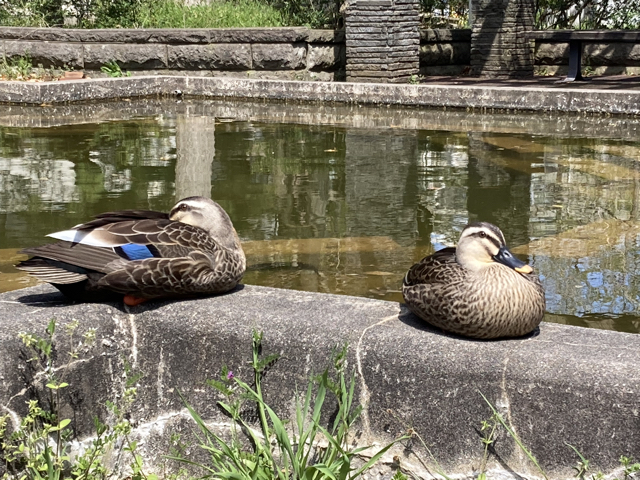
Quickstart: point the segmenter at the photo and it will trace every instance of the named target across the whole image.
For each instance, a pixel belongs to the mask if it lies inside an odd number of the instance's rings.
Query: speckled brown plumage
[[[464,266],[459,261],[460,252],[455,248],[445,248],[413,265],[406,275],[403,284],[403,296],[408,307],[417,315],[429,323],[446,331],[470,337],[486,339],[522,336],[534,330],[543,319],[545,308],[544,289],[537,275],[530,273],[520,273],[513,268],[497,261],[498,251],[508,252],[501,231],[491,224],[479,223],[468,226],[463,232],[457,249],[464,248],[474,254],[473,258],[467,253],[465,260],[468,265]],[[512,258],[514,264],[524,264]]]
[[[93,220],[52,236],[63,240],[57,243],[23,250],[34,257],[15,266],[53,285],[71,298],[83,301],[96,301],[111,297],[115,293],[144,298],[174,297],[221,293],[233,289],[241,279],[246,267],[245,256],[234,228],[227,214],[217,203],[202,197],[190,197],[180,201],[169,214],[160,212],[132,210],[100,214]],[[151,258],[132,259],[122,250],[131,245],[143,246]]]

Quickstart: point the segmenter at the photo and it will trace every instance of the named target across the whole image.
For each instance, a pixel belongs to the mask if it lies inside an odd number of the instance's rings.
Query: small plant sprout
[[[113,60],[103,65],[100,69],[102,72],[113,78],[126,77],[130,77],[132,73],[123,71],[117,61]]]
[[[624,474],[623,480],[627,480],[631,478],[635,473],[640,472],[640,462],[634,462],[633,458],[622,455],[619,460],[623,468],[623,476]]]
[[[536,467],[545,480],[548,480],[547,475],[541,467],[536,459],[531,452],[522,442],[515,432],[507,423],[489,400],[480,391],[479,393],[492,411],[491,421],[495,422],[495,425],[501,425],[507,432],[511,438],[515,441],[519,448],[520,448]],[[485,452],[487,452],[488,447],[490,444],[483,440],[485,447]],[[493,427],[491,436],[486,439],[489,440],[493,443],[492,435],[495,430]],[[486,473],[483,478],[486,478]],[[485,473],[483,469],[483,473]]]
[[[586,478],[586,475],[590,468],[589,464],[589,460],[584,457],[576,447],[566,442],[564,443],[571,448],[578,456],[579,458],[577,462],[576,466],[573,467],[576,472],[576,478],[583,480]],[[590,478],[595,479],[595,475]]]

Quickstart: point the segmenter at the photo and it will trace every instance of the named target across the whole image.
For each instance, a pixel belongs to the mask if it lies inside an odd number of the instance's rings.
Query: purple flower
[[[229,371],[227,374],[227,380],[230,380],[234,378],[234,375],[232,371]]]

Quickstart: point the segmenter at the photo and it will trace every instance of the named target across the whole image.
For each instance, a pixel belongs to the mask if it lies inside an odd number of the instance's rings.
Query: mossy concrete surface
[[[469,479],[481,469],[483,454],[481,423],[492,415],[481,394],[486,396],[536,457],[550,478],[571,478],[577,457],[567,444],[577,447],[596,470],[615,472],[620,455],[640,457],[640,335],[628,334],[543,323],[538,332],[526,338],[496,341],[476,341],[446,335],[421,323],[400,304],[369,299],[246,286],[222,296],[187,301],[151,302],[131,309],[120,304],[69,304],[49,285],[0,294],[0,406],[15,422],[25,411],[28,398],[44,398],[41,376],[18,337],[19,331],[43,335],[49,320],[56,318],[56,362],[58,375],[71,385],[63,390],[62,417],[71,419],[80,439],[93,435],[93,415],[108,419],[105,401],[119,401],[126,384],[126,369],[143,374],[137,382],[138,397],[130,414],[148,467],[165,474],[175,468],[165,459],[179,431],[185,443],[192,425],[177,394],[179,390],[221,434],[228,430],[228,420],[216,407],[217,392],[205,385],[207,378],[217,378],[224,364],[239,378],[251,381],[250,359],[252,330],[264,332],[263,354],[277,353],[281,356],[265,375],[264,386],[266,399],[282,417],[293,417],[295,392],[306,388],[307,379],[330,364],[333,347],[348,344],[348,363],[357,372],[358,398],[365,406],[358,430],[357,442],[383,444],[411,428],[424,439],[434,458],[416,440],[397,448],[384,457],[376,478],[390,478],[396,465],[427,478],[437,471],[434,457],[445,473]],[[507,434],[501,428],[488,460],[491,478],[534,478],[542,476]],[[96,328],[96,345],[80,352],[78,359],[68,359],[67,350],[90,328]],[[77,319],[80,323],[73,340],[67,336],[64,326]]]
[[[540,80],[524,82],[483,82],[479,80],[451,79],[440,82],[417,85],[401,84],[353,83],[258,79],[231,77],[197,77],[156,75],[131,77],[50,82],[0,82],[0,103],[39,104],[69,103],[139,97],[165,96],[250,99],[267,99],[284,101],[327,102],[367,105],[402,105],[421,107],[519,111],[572,112],[616,114],[640,114],[640,83],[625,81],[613,86],[595,81],[571,85],[546,82]]]

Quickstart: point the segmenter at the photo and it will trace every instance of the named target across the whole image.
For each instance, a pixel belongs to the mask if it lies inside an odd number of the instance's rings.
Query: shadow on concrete
[[[208,297],[207,295],[188,297],[181,297],[174,299],[153,299],[134,307],[127,306],[120,300],[115,300],[111,299],[102,301],[87,302],[70,300],[60,292],[48,292],[46,293],[25,295],[17,298],[17,302],[30,306],[58,308],[76,304],[91,303],[102,303],[114,308],[123,313],[140,313],[152,311],[176,301],[185,302],[193,301]],[[244,284],[239,284],[233,289],[227,292],[211,296],[219,297],[229,295],[244,289]],[[121,298],[122,295],[115,294],[116,297]]]

